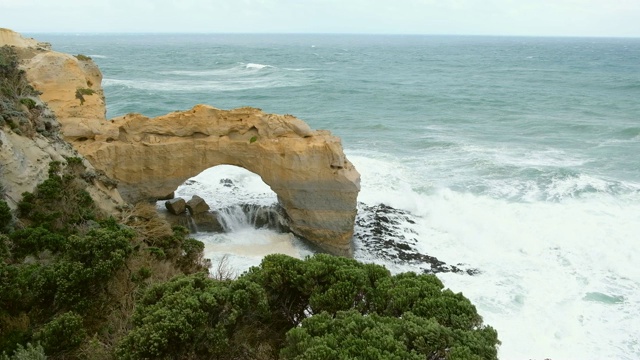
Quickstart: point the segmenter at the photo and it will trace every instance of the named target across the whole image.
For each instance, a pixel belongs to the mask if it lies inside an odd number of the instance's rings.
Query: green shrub
[[[60,232],[64,234],[72,233],[75,226],[79,225],[89,220],[96,220],[98,212],[97,208],[89,194],[85,189],[86,183],[75,176],[79,171],[75,160],[71,160],[71,164],[65,168],[59,161],[52,161],[49,165],[49,177],[35,188],[33,193],[25,192],[18,204],[18,213],[21,219],[54,232]]]
[[[92,89],[88,88],[79,88],[76,90],[75,97],[76,99],[80,100],[82,106],[84,104],[85,100],[84,96],[91,95],[92,95],[96,92]]]
[[[18,101],[22,104],[26,106],[30,110],[36,108],[37,104],[33,99],[29,98],[22,98]]]
[[[26,79],[24,71],[19,68],[19,60],[14,50],[9,46],[4,46],[0,47],[0,97],[16,100],[20,98],[37,95],[37,93],[31,86]]]
[[[73,55],[79,60],[82,61],[87,61],[92,60],[92,58],[88,56],[82,54]]]
[[[263,290],[254,283],[244,281],[230,282],[215,281],[202,274],[177,277],[166,283],[150,287],[140,301],[133,318],[134,328],[126,335],[117,349],[117,356],[121,359],[174,358],[212,358],[219,359],[236,358],[256,358],[244,351],[253,344],[234,342],[234,335],[241,332],[244,327],[254,325],[245,323],[246,319],[258,319],[268,310]],[[243,352],[243,356],[239,356],[238,352]]]
[[[0,355],[0,360],[46,360],[46,355],[43,348],[40,344],[36,344],[34,347],[31,343],[27,343],[26,347],[24,347],[20,344],[18,344],[16,349],[11,357],[7,356],[6,354]]]
[[[42,329],[35,333],[34,338],[39,341],[47,355],[59,355],[73,350],[79,346],[87,335],[83,327],[83,320],[81,316],[73,312],[67,312],[56,317],[45,325]]]
[[[443,289],[443,285],[435,276],[407,273],[393,276],[382,266],[360,263],[355,260],[318,254],[303,261],[283,255],[268,255],[261,264],[234,281],[215,281],[198,275],[176,279],[149,289],[139,303],[133,318],[133,328],[118,347],[117,355],[123,359],[164,358],[206,358],[229,359],[258,357],[292,359],[466,359],[497,360],[498,333],[492,328],[482,325],[482,320],[468,300],[461,295]]]
[[[118,270],[123,268],[127,259],[133,251],[131,243],[134,233],[126,228],[115,230],[105,228],[92,229],[86,236],[69,236],[67,241],[62,259],[54,265],[55,271],[55,279],[57,288],[54,304],[61,309],[74,309],[80,312],[87,312],[94,303],[102,301],[106,293],[108,280],[114,276]]]
[[[77,88],[77,93],[81,94],[82,95],[92,95],[96,92],[92,89],[88,88],[79,88],[78,90]]]
[[[21,259],[28,255],[35,254],[45,250],[49,250],[54,253],[59,252],[63,247],[66,240],[64,236],[52,232],[42,227],[30,227],[18,230],[9,235],[13,244],[12,253],[14,259]]]
[[[0,200],[0,233],[5,233],[9,231],[11,224],[13,220],[13,216],[11,210],[5,200]]]

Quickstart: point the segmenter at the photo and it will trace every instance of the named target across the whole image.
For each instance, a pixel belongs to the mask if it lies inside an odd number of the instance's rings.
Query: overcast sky
[[[422,34],[517,35],[546,36],[609,36],[640,37],[640,0],[0,0],[0,26],[27,33],[40,32],[195,32],[218,33],[347,33]]]

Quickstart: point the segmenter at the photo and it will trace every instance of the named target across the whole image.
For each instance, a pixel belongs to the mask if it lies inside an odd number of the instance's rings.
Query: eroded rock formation
[[[24,192],[33,192],[36,186],[48,177],[49,164],[53,161],[65,163],[67,158],[82,157],[77,151],[60,137],[59,130],[60,126],[56,118],[42,101],[45,96],[40,97],[28,87],[23,75],[16,71],[10,71],[5,68],[2,90],[0,97],[0,194],[11,208],[16,208]],[[9,46],[13,50],[9,53],[3,50],[4,67],[12,62],[10,53],[25,61],[50,53],[50,45],[31,39],[25,39],[19,34],[8,29],[0,28],[0,46]],[[84,159],[83,163],[86,169],[86,181],[90,184],[85,190],[90,194],[100,208],[109,213],[115,212],[117,207],[124,203],[116,189]]]
[[[246,107],[227,111],[200,104],[188,111],[176,112],[151,119],[139,114],[130,114],[106,121],[100,70],[91,60],[83,56],[74,56],[43,50],[31,53],[25,51],[25,69],[29,80],[56,115],[66,139],[97,168],[119,182],[118,188],[124,199],[132,202],[161,198],[172,192],[187,179],[210,167],[223,164],[240,166],[261,176],[276,194],[290,221],[291,230],[334,254],[350,255],[359,183],[359,174],[343,153],[340,139],[323,130],[314,131],[302,121],[290,115],[267,114],[258,109]],[[25,40],[24,46],[34,46],[32,42]],[[13,40],[13,44],[21,46],[19,41]]]
[[[276,194],[291,221],[290,226],[294,232],[318,244],[334,254],[351,255],[351,240],[356,212],[356,201],[359,188],[359,174],[345,156],[339,139],[326,131],[313,131],[302,121],[292,116],[267,114],[258,109],[243,108],[226,111],[203,105],[199,105],[188,111],[172,113],[151,119],[139,114],[131,114],[113,119],[101,129],[102,133],[73,143],[94,165],[119,182],[119,189],[124,198],[132,202],[161,197],[172,192],[183,182],[208,168],[223,164],[239,166],[260,175]]]

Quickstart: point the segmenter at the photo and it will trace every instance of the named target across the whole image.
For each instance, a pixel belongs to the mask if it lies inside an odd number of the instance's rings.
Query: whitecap
[[[306,83],[305,79],[291,79],[280,77],[269,77],[265,78],[245,78],[214,80],[145,80],[103,79],[103,87],[120,86],[133,89],[152,91],[173,92],[181,92],[190,93],[194,91],[237,91],[261,88],[270,88],[293,87],[304,86]]]
[[[269,65],[260,64],[256,63],[249,63],[244,66],[248,69],[253,69],[260,70],[266,68],[273,68],[273,66]]]
[[[100,55],[92,54],[87,56],[90,56],[88,57],[95,58],[99,58],[101,59],[108,58],[108,57],[104,55]]]

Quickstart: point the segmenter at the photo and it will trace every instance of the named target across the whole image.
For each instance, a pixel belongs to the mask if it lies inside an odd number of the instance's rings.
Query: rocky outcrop
[[[18,48],[31,49],[37,49],[50,50],[50,44],[38,41],[32,38],[23,38],[20,34],[13,31],[9,29],[4,28],[0,28],[0,46],[6,45],[13,46]]]
[[[131,114],[113,119],[94,138],[72,142],[93,164],[118,181],[121,194],[130,201],[153,199],[169,194],[188,179],[213,166],[224,164],[240,166],[259,175],[278,196],[278,200],[289,218],[292,231],[335,254],[350,255],[357,196],[359,189],[359,174],[343,153],[340,140],[326,131],[313,131],[302,121],[292,116],[267,114],[258,109],[244,108],[225,111],[204,105],[199,105],[188,111],[172,113],[152,119],[139,114]]]
[[[164,197],[189,178],[208,168],[223,164],[240,166],[261,176],[276,194],[289,220],[292,231],[334,254],[352,255],[351,241],[356,211],[356,201],[359,190],[359,174],[343,153],[340,139],[325,131],[315,131],[302,121],[290,115],[267,114],[258,109],[243,108],[226,111],[200,104],[188,111],[176,112],[151,119],[139,114],[130,114],[107,121],[101,84],[101,73],[89,58],[44,51],[36,54],[23,65],[30,81],[57,116],[66,139],[97,168],[119,182],[118,188],[124,199],[133,202]]]
[[[60,137],[58,121],[36,92],[28,86],[23,74],[16,68],[14,57],[25,59],[50,52],[50,45],[31,39],[25,39],[13,31],[0,28],[0,46],[11,46],[11,51],[2,50],[5,81],[0,99],[0,195],[10,207],[15,209],[24,192],[33,192],[36,186],[48,177],[49,165],[53,160],[64,164],[69,158],[78,158],[82,157],[71,145]],[[100,208],[108,213],[112,213],[124,202],[113,185],[115,184],[94,168],[84,159],[85,173],[81,174],[88,185],[86,189]]]
[[[451,272],[461,274],[476,275],[480,273],[478,269],[470,268],[465,264],[459,263],[455,265],[448,264],[433,256],[420,252],[420,243],[416,237],[417,233],[415,227],[417,218],[409,212],[382,204],[371,206],[360,203],[354,235],[360,245],[356,252],[356,257],[384,259],[389,263],[404,267],[410,266],[413,271],[420,271],[433,274]]]
[[[54,113],[62,126],[63,137],[69,141],[90,139],[101,133],[103,128],[106,124],[106,110],[104,96],[101,85],[102,75],[96,64],[90,58],[83,56],[73,56],[51,51],[45,51],[37,54],[28,61],[24,67],[29,81],[35,89],[41,92],[40,96]]]

